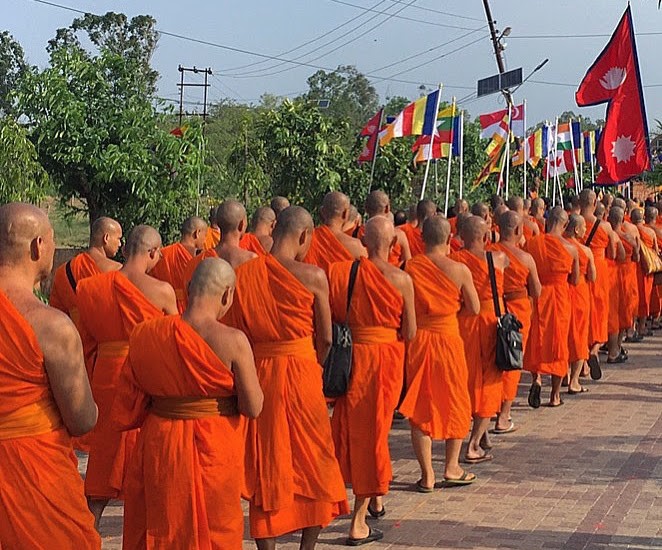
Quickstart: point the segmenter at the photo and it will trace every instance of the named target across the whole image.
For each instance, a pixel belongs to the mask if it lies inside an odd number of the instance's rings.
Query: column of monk
[[[660,324],[659,319],[662,312],[662,281],[661,276],[654,275],[653,280],[653,286],[651,294],[650,317],[650,326],[651,330],[658,330],[662,327]],[[660,201],[654,209],[654,216],[647,222],[647,226],[655,232],[658,245],[662,240],[662,216],[660,216]]]
[[[259,256],[267,254],[271,249],[273,243],[272,232],[276,222],[276,215],[272,208],[264,206],[256,209],[252,217],[249,232],[245,233],[240,241],[239,246],[244,249],[253,252]]]
[[[654,275],[646,275],[643,271],[641,264],[637,265],[637,275],[639,299],[637,311],[637,319],[635,335],[635,340],[640,341],[647,336],[652,335],[652,331],[649,332],[648,319],[650,312],[651,295],[654,281]],[[642,209],[638,208],[631,211],[631,220],[639,232],[641,247],[647,247],[659,254],[659,246],[656,234],[654,230],[648,226],[647,220],[653,220],[653,210],[647,207],[647,217]]]
[[[183,313],[186,303],[186,285],[184,277],[187,266],[195,256],[203,250],[208,227],[206,222],[202,218],[196,217],[190,217],[183,222],[180,232],[180,240],[173,244],[161,248],[161,259],[149,273],[153,277],[168,283],[173,287],[177,301],[178,312]]]
[[[376,190],[369,193],[365,203],[365,212],[368,220],[376,216],[384,216],[390,219],[391,211],[390,198],[386,193],[380,190]],[[412,258],[407,237],[402,230],[395,228],[396,241],[390,250],[389,257],[389,263],[396,266],[401,266]],[[357,237],[362,238],[365,233],[365,226],[362,226],[358,232]]]
[[[137,324],[149,319],[178,313],[175,292],[169,284],[158,280],[146,274],[160,261],[161,238],[154,228],[140,224],[131,231],[124,248],[125,264],[120,270],[104,273],[82,280],[78,286],[78,297],[81,335],[87,357],[93,357],[93,364],[88,367],[93,395],[99,408],[99,419],[89,438],[89,455],[85,481],[85,493],[97,527],[102,514],[110,499],[123,498],[124,478],[137,435],[135,431],[122,433],[115,430],[111,421],[111,410],[120,374],[127,358],[129,337]]]
[[[34,548],[54,548],[101,549],[101,540],[94,528],[94,519],[86,505],[82,481],[77,469],[77,461],[72,449],[71,436],[81,436],[92,430],[97,419],[97,411],[85,370],[81,341],[74,324],[61,312],[44,304],[35,297],[33,289],[48,277],[52,268],[55,249],[53,230],[45,214],[33,205],[10,203],[0,207],[0,370],[0,527],[0,546],[9,549]]]
[[[228,315],[231,324],[245,333],[252,346],[259,381],[264,393],[263,411],[259,417],[249,422],[246,461],[250,532],[260,550],[274,549],[277,537],[297,530],[302,530],[301,549],[308,550],[314,548],[321,529],[335,517],[349,511],[343,479],[335,456],[326,403],[322,391],[321,364],[327,356],[331,343],[331,318],[327,277],[320,268],[302,262],[312,244],[313,220],[303,208],[294,206],[281,211],[273,235],[274,243],[270,254],[246,263],[238,271],[233,305]]]
[[[392,475],[388,438],[393,415],[401,393],[404,362],[404,342],[412,339],[416,331],[413,288],[409,275],[388,263],[389,251],[397,239],[393,223],[384,216],[375,216],[368,221],[364,238],[369,258],[360,260],[353,295],[348,309],[347,303],[349,276],[353,261],[336,262],[329,269],[330,303],[334,322],[348,322],[352,332],[352,376],[347,393],[336,399],[331,423],[336,453],[345,482],[351,484],[355,499],[347,544],[354,546],[381,539],[383,535],[379,530],[369,528],[365,520],[368,513],[375,518],[383,517],[386,513],[382,498],[388,491]]]
[[[509,209],[517,213],[520,217],[522,221],[522,233],[523,241],[526,241],[535,236],[541,233],[539,226],[532,218],[525,213],[524,200],[520,197],[514,196],[509,198],[506,204]]]
[[[122,374],[112,412],[115,427],[121,430],[141,429],[127,477],[124,510],[123,546],[125,550],[151,548],[211,548],[241,550],[244,526],[241,502],[244,474],[245,432],[241,417],[256,418],[262,409],[263,395],[257,377],[250,344],[242,332],[219,323],[232,304],[235,276],[230,264],[218,258],[207,258],[197,268],[190,283],[188,307],[182,316],[159,317],[138,325],[130,336],[128,361]]]
[[[627,299],[626,294],[627,290],[620,275],[623,269],[621,266],[631,262],[631,253],[629,258],[625,247],[624,240],[630,237],[623,230],[624,210],[616,205],[613,200],[609,211],[607,220],[615,234],[616,250],[615,258],[608,260],[610,278],[609,283],[609,307],[608,340],[607,344],[608,352],[607,363],[624,363],[629,357],[622,346],[623,332],[629,323],[623,328],[623,321],[621,317],[622,305]],[[635,246],[637,242],[630,242],[630,251]]]
[[[421,476],[416,485],[417,491],[425,493],[434,491],[436,478],[432,461],[432,440],[445,440],[445,459],[443,481],[448,485],[468,485],[477,479],[475,475],[462,469],[459,463],[462,443],[470,431],[472,410],[468,382],[468,371],[463,342],[458,321],[458,313],[477,315],[480,310],[480,303],[469,269],[464,265],[449,258],[450,250],[451,226],[445,218],[436,216],[425,220],[422,229],[426,252],[407,263],[406,270],[413,280],[417,332],[407,349],[407,394],[399,409],[410,421],[412,443],[421,471]]]

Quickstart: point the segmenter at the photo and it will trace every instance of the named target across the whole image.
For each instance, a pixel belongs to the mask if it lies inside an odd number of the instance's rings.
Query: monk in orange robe
[[[651,298],[650,313],[651,329],[658,330],[662,327],[660,324],[660,316],[662,312],[662,284],[658,282],[658,280],[654,275],[653,289],[652,287]],[[655,207],[655,219],[647,222],[647,226],[652,229],[656,234],[656,239],[659,244],[662,240],[662,224],[661,217],[659,214],[659,209],[662,201],[657,203],[658,207]]]
[[[543,199],[539,198],[535,198],[531,200],[530,213],[529,219],[537,225],[539,230],[539,234],[544,234],[546,229],[545,210],[545,203]]]
[[[623,281],[621,276],[622,266],[631,263],[631,254],[629,258],[623,239],[630,238],[623,230],[624,210],[612,203],[608,216],[608,220],[614,232],[617,246],[616,256],[613,260],[608,259],[610,274],[609,310],[608,337],[608,363],[622,363],[628,360],[628,356],[622,346],[624,330],[621,317],[622,305],[626,300],[626,288],[622,285]],[[637,242],[631,242],[629,246],[634,246]]]
[[[637,323],[636,336],[639,341],[650,334],[647,323],[650,312],[650,306],[651,296],[654,280],[654,275],[645,275],[640,263],[637,267],[637,275],[639,299],[637,315]],[[659,248],[656,234],[654,230],[647,226],[648,221],[654,219],[653,210],[648,207],[645,212],[640,209],[636,209],[631,212],[632,223],[638,228],[642,248],[647,247],[658,252]]]
[[[596,279],[594,283],[589,283],[592,298],[591,317],[589,332],[589,357],[588,361],[592,379],[599,379],[602,375],[598,355],[600,345],[607,342],[608,338],[609,304],[609,282],[610,278],[607,258],[614,258],[616,250],[615,235],[610,224],[596,217],[597,197],[595,192],[589,189],[583,189],[579,196],[579,205],[587,226],[586,241],[590,235],[594,224],[598,222],[599,226],[594,234],[589,246],[593,252],[596,270]],[[603,213],[604,206],[600,205]]]
[[[568,214],[560,207],[554,207],[549,213],[547,220],[547,233],[530,239],[525,248],[534,257],[542,287],[541,293],[535,304],[528,354],[525,358],[524,368],[532,372],[534,381],[530,390],[529,403],[533,406],[540,406],[541,375],[548,374],[552,376],[552,386],[548,406],[555,407],[563,404],[560,394],[561,380],[568,374],[569,352],[568,344],[573,305],[570,300],[570,285],[578,285],[580,272],[579,257],[576,247],[563,238],[563,233],[568,223]]]
[[[451,237],[458,235],[458,229],[457,224],[460,216],[469,214],[469,205],[467,201],[463,199],[457,199],[453,208],[455,216],[448,219],[451,229]]]
[[[238,245],[242,248],[253,252],[259,256],[267,254],[270,251],[273,244],[272,234],[276,221],[276,215],[270,207],[259,207],[254,213],[251,220],[250,232],[245,234]]]
[[[436,480],[432,462],[432,440],[445,440],[445,458],[444,482],[451,485],[464,485],[474,482],[477,476],[463,470],[459,464],[462,441],[468,435],[471,425],[471,401],[468,388],[468,371],[457,316],[461,309],[476,316],[480,309],[480,303],[468,267],[448,258],[450,251],[450,224],[442,216],[434,216],[423,223],[423,236],[427,251],[406,264],[406,270],[412,279],[414,287],[417,333],[407,348],[407,393],[398,410],[410,421],[412,444],[421,469],[421,476],[416,489],[421,492],[432,492]]]
[[[263,396],[257,378],[250,344],[243,333],[218,323],[231,306],[235,275],[228,262],[210,257],[199,265],[191,282],[188,308],[182,316],[159,317],[138,325],[130,336],[129,357],[121,378],[113,409],[113,420],[116,427],[123,430],[140,429],[134,456],[127,475],[124,515],[123,549],[168,548],[195,548],[241,550],[244,527],[241,497],[244,474],[245,432],[241,414],[253,419],[261,412]]]
[[[422,237],[422,225],[425,220],[437,214],[437,206],[433,201],[425,199],[418,202],[415,209],[416,215],[415,224],[408,223],[398,227],[404,232],[408,240],[410,251],[412,257],[425,253],[425,246]]]
[[[281,212],[290,206],[290,201],[286,197],[280,196],[274,196],[270,202],[270,206],[277,218]]]
[[[467,312],[459,314],[459,325],[464,344],[465,354],[469,375],[468,386],[472,404],[473,427],[464,459],[466,463],[478,463],[494,459],[481,446],[481,442],[487,431],[491,417],[497,414],[501,407],[503,391],[503,377],[495,362],[496,356],[496,332],[497,322],[492,295],[485,247],[489,237],[489,225],[480,217],[473,215],[461,223],[460,234],[465,248],[451,255],[451,259],[461,262],[469,268],[480,302],[480,311],[478,315],[471,315]],[[503,296],[504,270],[508,265],[508,258],[502,251],[491,252],[494,261],[497,286],[499,297]]]
[[[235,200],[226,200],[216,208],[216,223],[221,231],[221,238],[215,248],[206,250],[196,256],[189,262],[184,270],[183,279],[185,293],[184,306],[187,302],[187,287],[197,266],[206,258],[220,258],[226,261],[236,270],[243,264],[258,257],[257,253],[241,248],[240,243],[246,233],[248,222],[245,207],[239,202]]]
[[[74,548],[84,550],[99,550],[102,543],[94,527],[94,519],[86,505],[83,488],[71,442],[71,435],[80,436],[90,431],[96,422],[97,412],[85,370],[80,338],[73,323],[62,313],[41,303],[33,294],[33,288],[47,277],[52,269],[55,246],[52,229],[46,215],[33,205],[11,203],[0,206],[0,387],[0,546],[6,549],[49,548]]]
[[[210,222],[207,231],[203,248],[205,250],[209,250],[215,248],[218,244],[220,240],[221,236],[221,231],[219,227],[216,222],[217,214],[217,207],[210,208],[209,217]]]
[[[161,249],[161,259],[149,274],[156,279],[169,283],[173,287],[177,300],[178,312],[183,313],[185,306],[185,292],[186,284],[184,280],[184,274],[188,264],[204,247],[207,225],[203,219],[198,217],[190,217],[182,223],[180,241]]]
[[[509,264],[504,271],[504,300],[509,311],[516,316],[522,325],[521,330],[523,348],[525,351],[531,326],[532,310],[532,304],[531,299],[539,298],[541,290],[541,284],[538,277],[536,265],[531,255],[521,249],[520,245],[523,239],[524,222],[522,217],[514,210],[509,210],[498,216],[498,223],[500,230],[500,242],[494,245],[493,249],[504,253],[508,258]],[[491,433],[501,434],[513,432],[516,428],[511,418],[511,406],[516,397],[521,375],[521,370],[503,371],[503,392],[501,409],[497,417],[495,426]]]
[[[633,337],[634,323],[638,306],[637,266],[640,260],[640,240],[639,233],[636,227],[630,220],[628,203],[624,200],[616,197],[612,205],[625,210],[624,221],[618,234],[624,247],[627,261],[619,264],[619,284],[621,288],[621,300],[619,304],[619,322],[621,330],[624,331],[624,341],[629,341]]]
[[[537,223],[529,216],[525,212],[524,205],[524,201],[521,197],[513,196],[506,201],[506,206],[512,211],[516,212],[520,217],[522,221],[522,241],[525,242],[531,238],[540,234],[541,232]]]
[[[231,324],[245,333],[252,345],[258,377],[264,393],[264,407],[258,419],[249,421],[247,451],[247,496],[250,502],[249,513],[250,532],[261,550],[275,548],[275,537],[303,529],[301,548],[314,548],[321,529],[335,517],[349,512],[343,480],[334,452],[327,407],[322,390],[321,364],[328,354],[332,340],[327,278],[323,270],[302,262],[310,246],[313,229],[313,219],[302,207],[293,206],[281,211],[273,235],[274,243],[270,254],[247,263],[238,270],[234,303],[228,315]]]
[[[356,206],[350,205],[349,215],[347,220],[343,226],[343,231],[347,236],[355,238],[359,238],[359,233],[363,225],[363,219]]]
[[[365,212],[369,219],[379,215],[388,217],[390,219],[391,215],[390,200],[389,196],[384,192],[380,190],[375,190],[368,195],[365,205]],[[407,261],[411,259],[411,254],[407,237],[402,230],[396,228],[395,232],[396,236],[396,240],[390,250],[389,255],[389,263],[397,267],[404,265]],[[365,234],[365,226],[363,225],[360,229],[357,236],[361,240]]]
[[[484,220],[488,226],[489,237],[488,238],[488,242],[493,244],[498,242],[498,226],[495,225],[492,213],[487,205],[481,202],[476,202],[471,207],[471,214]],[[503,206],[502,202],[499,207]]]
[[[123,498],[124,477],[136,436],[135,432],[120,433],[113,428],[111,420],[111,408],[116,393],[117,383],[128,353],[128,341],[133,328],[143,321],[166,314],[178,314],[174,290],[169,284],[155,279],[147,274],[160,259],[161,238],[156,230],[146,225],[139,225],[132,230],[124,248],[126,262],[121,270],[102,274],[85,279],[79,284],[78,293],[82,340],[88,356],[92,355],[96,358],[91,370],[91,385],[93,394],[99,408],[99,420],[89,439],[90,450],[85,481],[85,491],[97,525],[110,498]]]
[[[329,278],[331,310],[334,322],[347,322],[351,328],[353,340],[352,359],[352,376],[347,393],[337,398],[331,422],[336,454],[346,483],[351,484],[355,499],[354,509],[350,526],[348,544],[378,540],[382,533],[367,526],[366,516],[369,511],[375,518],[385,515],[381,497],[387,493],[392,476],[388,437],[394,411],[400,397],[404,367],[404,340],[411,340],[416,333],[413,286],[409,275],[388,263],[389,248],[395,238],[395,230],[391,221],[381,215],[368,220],[364,241],[368,250],[368,259],[360,260],[353,294],[347,314],[347,301],[349,277],[353,262],[336,263],[330,267]]]
[[[565,239],[577,249],[579,265],[579,279],[577,285],[570,285],[571,318],[568,342],[570,372],[568,380],[568,394],[573,395],[588,392],[581,384],[579,378],[584,363],[589,357],[588,339],[590,318],[591,298],[589,284],[595,281],[596,271],[592,252],[590,248],[582,244],[586,231],[586,222],[580,214],[571,214],[564,235]]]
[[[304,261],[321,268],[327,273],[331,264],[336,262],[356,259],[366,255],[366,251],[359,239],[346,235],[342,229],[349,216],[350,204],[348,197],[341,192],[330,192],[324,197],[320,212],[323,223],[314,230],[310,247]]]

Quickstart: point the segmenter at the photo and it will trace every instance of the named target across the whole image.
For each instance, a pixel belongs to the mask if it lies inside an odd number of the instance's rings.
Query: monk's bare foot
[[[490,451],[493,447],[491,441],[487,432],[485,432],[485,434],[481,437],[480,444],[480,448],[485,451]]]
[[[370,529],[366,522],[361,523],[363,524],[351,525],[349,533],[349,537],[353,539],[359,539],[366,538],[370,533]]]
[[[384,507],[383,504],[383,500],[381,496],[377,497],[371,497],[369,505],[369,509],[372,513],[370,514],[378,514],[382,511]]]
[[[466,473],[464,469],[458,466],[446,468],[444,472],[444,479],[458,479],[462,477]]]

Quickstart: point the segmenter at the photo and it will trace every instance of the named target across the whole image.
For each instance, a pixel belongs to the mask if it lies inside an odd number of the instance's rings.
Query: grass
[[[47,212],[54,230],[56,244],[58,248],[80,248],[87,245],[89,238],[89,225],[87,216],[81,214],[65,217],[65,210],[55,198],[48,198],[42,202],[41,207]]]

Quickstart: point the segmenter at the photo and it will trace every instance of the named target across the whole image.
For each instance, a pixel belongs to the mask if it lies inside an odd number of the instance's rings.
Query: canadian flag
[[[634,30],[629,5],[608,44],[587,72],[576,93],[577,106],[590,106],[608,102],[605,128],[596,147],[596,157],[601,170],[595,179],[597,184],[613,184],[621,182],[650,169],[650,153],[646,115],[638,63]]]
[[[358,163],[371,162],[374,160],[377,150],[379,133],[383,114],[383,109],[380,109],[366,124],[360,132],[359,137],[369,137],[369,138],[358,158]]]
[[[552,177],[574,171],[573,157],[574,151],[570,150],[566,151],[558,150],[555,157],[551,152],[543,167],[543,174],[546,174],[549,169],[549,176]]]

